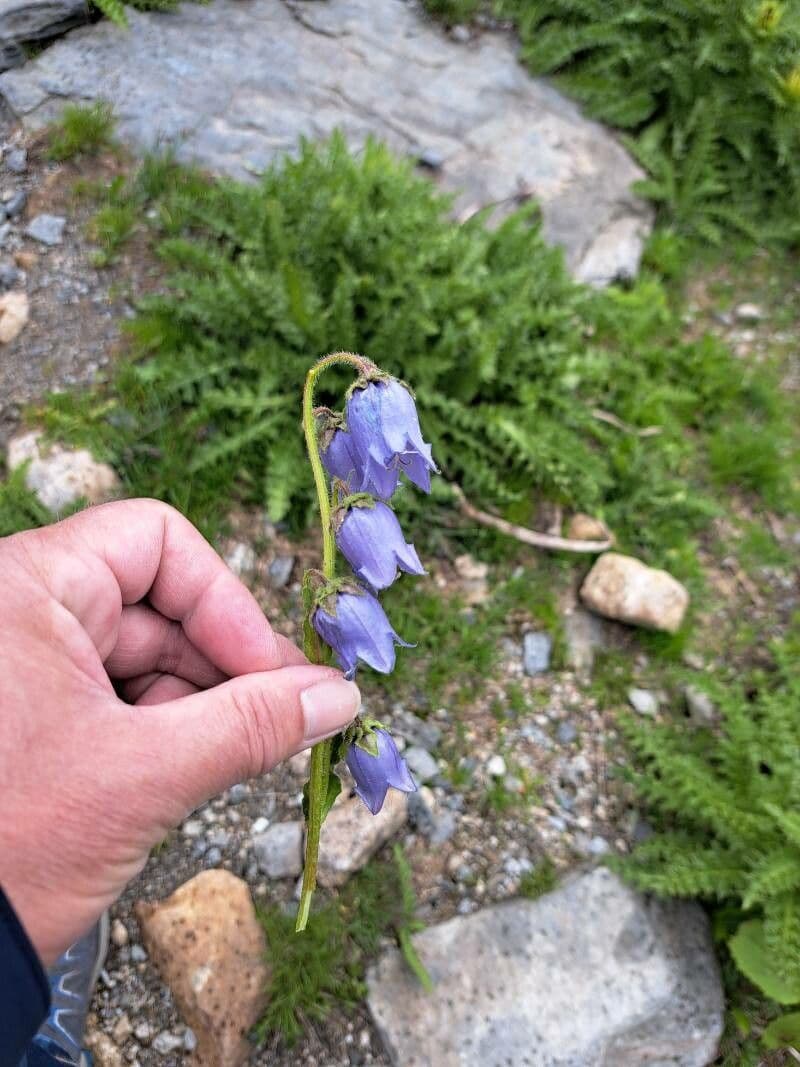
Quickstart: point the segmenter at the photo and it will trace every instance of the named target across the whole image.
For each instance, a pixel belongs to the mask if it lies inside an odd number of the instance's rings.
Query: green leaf
[[[404,927],[398,930],[397,936],[400,949],[407,964],[426,992],[430,993],[433,989],[433,983],[413,944],[411,937],[407,929]]]
[[[342,789],[342,784],[337,774],[332,769],[329,773],[327,789],[322,808],[322,820],[324,821],[334,804]]]
[[[768,950],[764,935],[764,926],[762,920],[749,920],[741,925],[729,944],[732,955],[740,971],[762,991],[769,998],[781,1004],[794,1004],[800,1002],[800,982],[789,982],[781,978],[776,972],[771,954]]]
[[[800,1049],[800,1012],[786,1014],[772,1021],[765,1030],[762,1036],[763,1043],[767,1049],[778,1049],[790,1046]]]

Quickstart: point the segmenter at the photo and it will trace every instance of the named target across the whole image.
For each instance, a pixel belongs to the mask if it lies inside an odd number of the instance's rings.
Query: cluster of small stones
[[[0,444],[12,433],[25,406],[50,390],[68,388],[97,380],[113,356],[122,316],[131,312],[122,300],[110,296],[112,277],[97,270],[83,232],[88,209],[69,204],[70,188],[58,166],[42,159],[41,149],[23,139],[19,131],[0,128]]]

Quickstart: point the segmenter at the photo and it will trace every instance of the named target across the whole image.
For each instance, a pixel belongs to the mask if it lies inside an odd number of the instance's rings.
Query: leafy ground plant
[[[748,685],[717,686],[713,694],[723,716],[719,733],[677,725],[655,725],[629,721],[626,734],[640,767],[633,780],[639,793],[660,820],[661,829],[620,865],[624,874],[638,887],[665,895],[703,898],[725,907],[719,924],[736,965],[769,999],[783,1005],[800,1005],[800,818],[797,813],[800,796],[800,671],[798,667],[800,620],[796,620],[791,635],[773,645],[774,670],[755,674]],[[763,1037],[769,1046],[800,1040],[797,1015],[793,1013],[772,1022]]]
[[[760,472],[758,492],[786,507],[791,424],[770,363],[743,366],[714,338],[684,341],[681,323],[659,281],[646,275],[632,289],[595,293],[572,283],[557,251],[546,246],[528,208],[490,232],[479,218],[459,227],[447,215],[448,201],[376,143],[354,157],[338,137],[274,166],[257,185],[210,181],[165,160],[149,160],[125,186],[142,219],[150,215],[168,276],[168,292],[146,300],[131,327],[135,354],[110,383],[115,411],[73,395],[53,399],[47,416],[54,429],[86,440],[121,468],[131,492],[162,496],[208,528],[233,501],[266,504],[272,517],[305,526],[311,501],[293,408],[310,356],[339,347],[367,353],[388,372],[413,383],[420,396],[420,415],[445,476],[460,483],[468,496],[526,519],[536,494],[605,517],[625,546],[679,570],[693,561],[690,537],[718,509],[719,488],[708,472],[710,443],[731,424],[747,434],[754,447],[735,469],[717,463],[719,481],[740,480],[767,445],[776,461]],[[596,416],[608,412],[633,429],[656,426],[658,434],[641,437]],[[341,384],[334,375],[321,403],[333,398]],[[112,192],[117,210],[126,194]]]
[[[795,242],[800,230],[795,206],[800,190],[800,14],[796,3],[777,0],[638,0],[557,0],[501,0],[491,8],[514,21],[522,40],[522,59],[535,73],[556,74],[565,93],[583,102],[594,116],[630,132],[629,144],[651,175],[643,188],[682,229],[716,242],[732,229],[759,238]]]

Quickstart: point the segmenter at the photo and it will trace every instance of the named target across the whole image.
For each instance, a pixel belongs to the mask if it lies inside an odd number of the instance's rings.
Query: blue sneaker
[[[44,1053],[49,1062],[75,1067],[85,1067],[91,1063],[91,1058],[82,1048],[86,1020],[93,991],[107,954],[109,937],[109,918],[106,912],[97,924],[82,938],[68,949],[48,971],[51,994],[51,1008],[47,1019],[38,1032],[32,1043],[36,1051]],[[39,1059],[32,1048],[27,1057],[29,1063]]]

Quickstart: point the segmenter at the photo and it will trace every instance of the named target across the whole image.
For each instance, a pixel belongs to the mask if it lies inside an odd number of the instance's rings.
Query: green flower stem
[[[322,358],[310,369],[306,377],[303,398],[303,428],[318,500],[323,539],[323,574],[327,580],[335,579],[336,548],[331,519],[332,513],[332,498],[329,494],[328,482],[320,456],[314,411],[314,393],[319,376],[330,367],[344,364],[353,366],[360,375],[374,368],[371,362],[353,353],[337,352]],[[296,924],[296,932],[306,929],[313,894],[316,884],[321,827],[330,771],[332,740],[328,739],[315,745],[312,750],[308,797],[307,827],[303,882]],[[312,627],[308,623],[314,599],[307,594],[305,598],[306,622],[304,629],[304,651],[311,663],[321,663],[326,660]]]

